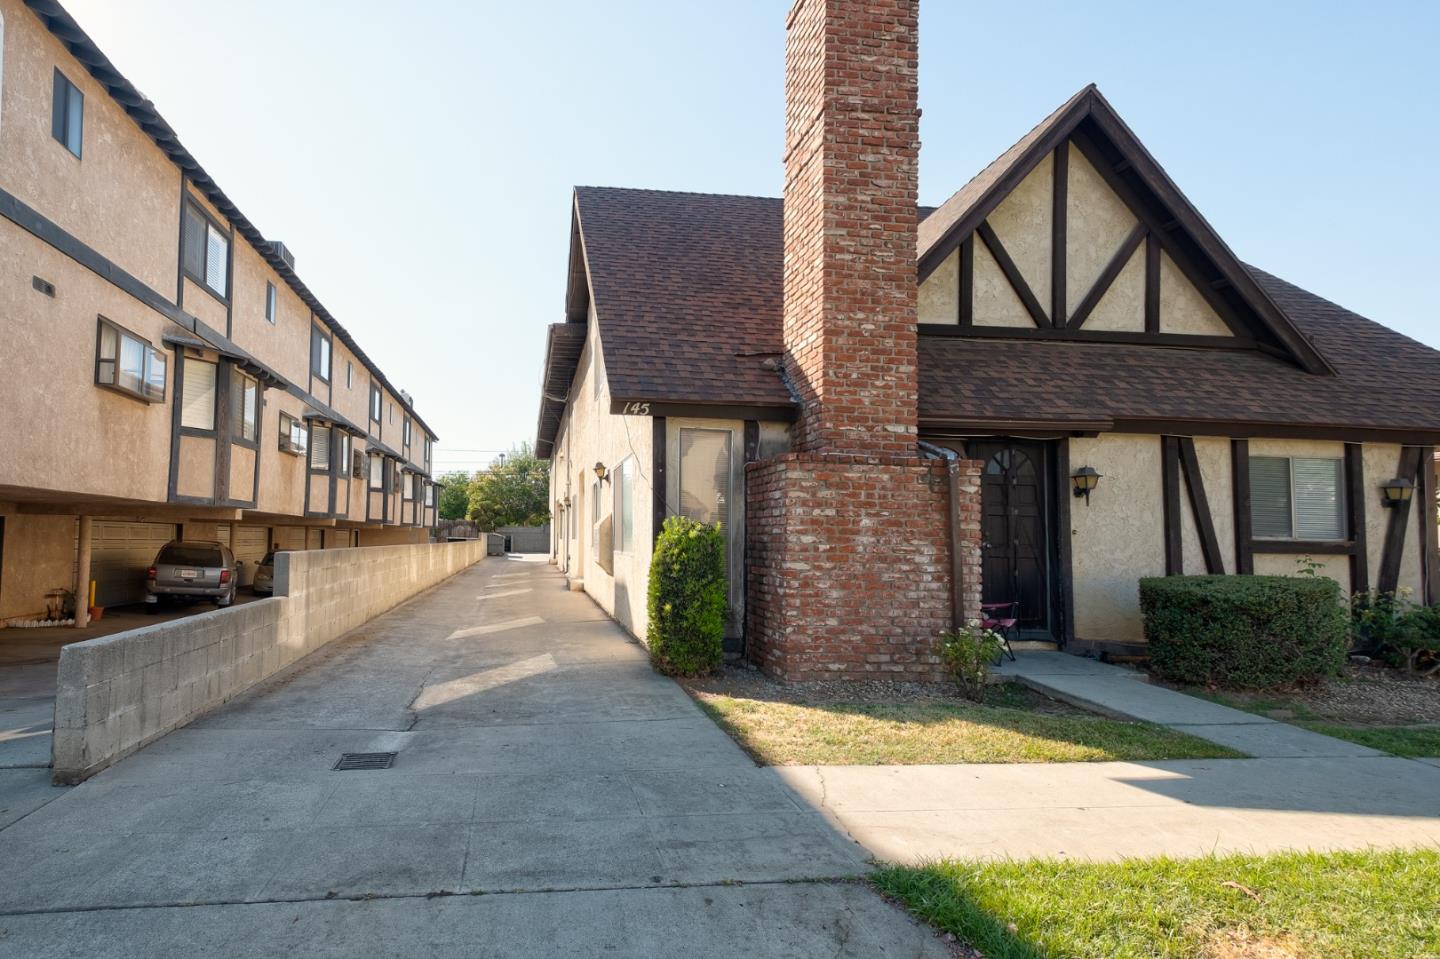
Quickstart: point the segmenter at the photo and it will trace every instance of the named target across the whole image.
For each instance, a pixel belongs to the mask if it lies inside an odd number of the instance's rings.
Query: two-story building
[[[265,238],[201,167],[154,107],[112,64],[61,5],[50,0],[0,0],[0,342],[0,532],[0,621],[43,611],[47,593],[63,587],[82,597],[93,579],[102,607],[143,599],[145,570],[160,545],[177,537],[227,540],[243,563],[242,583],[268,548],[331,548],[425,540],[436,516],[431,461],[436,437],[401,391],[302,281],[284,244]]]

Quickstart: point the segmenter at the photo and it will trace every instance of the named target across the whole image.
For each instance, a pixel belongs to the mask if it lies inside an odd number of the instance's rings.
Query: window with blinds
[[[182,230],[182,253],[184,270],[191,278],[205,286],[219,297],[224,298],[228,295],[229,238],[226,232],[214,223],[192,203],[186,206]]]
[[[204,430],[215,430],[216,385],[217,381],[217,364],[187,357],[184,362],[181,421],[181,427]]]
[[[731,431],[697,428],[681,428],[680,433],[679,514],[707,524],[719,523],[723,529],[728,531],[730,523],[729,511],[731,468]]]
[[[96,367],[96,383],[154,403],[165,400],[167,357],[146,341],[102,317],[98,320],[98,339]]]
[[[368,467],[369,489],[376,491],[384,491],[384,464],[382,455],[371,453],[368,458]]]
[[[1252,456],[1249,461],[1253,536],[1260,539],[1341,540],[1346,538],[1342,461],[1337,458]]]
[[[312,424],[311,432],[310,453],[309,467],[315,470],[328,470],[330,466],[330,453],[331,427],[318,424]]]
[[[618,467],[614,480],[614,492],[615,496],[614,513],[618,520],[618,529],[616,535],[616,550],[623,552],[631,552],[634,544],[634,485],[635,463],[633,457],[627,457]]]

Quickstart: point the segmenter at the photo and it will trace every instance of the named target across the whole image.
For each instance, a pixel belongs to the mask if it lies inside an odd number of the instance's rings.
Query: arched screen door
[[[970,443],[970,456],[985,463],[982,479],[982,596],[985,603],[1019,602],[1019,628],[1023,639],[1053,639],[1050,579],[1051,488],[1047,466],[1047,445],[1039,441],[1001,440]]]

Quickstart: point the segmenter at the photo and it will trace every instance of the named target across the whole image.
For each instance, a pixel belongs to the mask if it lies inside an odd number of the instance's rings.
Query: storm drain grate
[[[337,763],[333,766],[333,770],[368,770],[387,769],[392,767],[397,754],[396,752],[379,752],[375,753],[343,753]]]

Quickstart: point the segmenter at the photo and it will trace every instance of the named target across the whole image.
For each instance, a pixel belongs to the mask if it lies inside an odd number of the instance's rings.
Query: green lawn
[[[980,863],[944,862],[922,867],[889,867],[874,875],[876,886],[921,918],[978,950],[988,959],[1391,959],[1440,956],[1440,910],[1436,906],[1440,880],[1440,850],[1234,856],[1191,860],[1153,859],[1098,864],[1048,861]]]
[[[1018,763],[1195,758],[1234,758],[1240,753],[1152,724],[1119,721],[1090,715],[1056,715],[1012,707],[951,702],[890,703],[886,704],[784,702],[692,691],[702,708],[758,762],[768,765],[838,764],[843,765],[987,763]]]
[[[1360,744],[1398,756],[1432,758],[1440,757],[1440,726],[1432,724],[1385,724],[1345,722],[1316,713],[1302,701],[1279,694],[1253,695],[1228,694],[1190,688],[1186,693],[1228,706],[1283,721],[1326,735]]]

